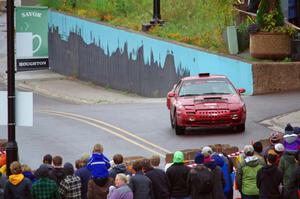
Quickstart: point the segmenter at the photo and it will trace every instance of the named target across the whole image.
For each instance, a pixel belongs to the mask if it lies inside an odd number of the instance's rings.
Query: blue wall
[[[166,66],[166,59],[168,55],[172,55],[174,60],[176,71],[184,70],[189,71],[189,75],[196,75],[201,72],[208,72],[214,74],[220,74],[228,76],[237,88],[245,88],[248,94],[253,94],[252,64],[214,54],[209,53],[156,39],[140,34],[122,30],[103,25],[98,23],[84,20],[63,14],[52,11],[49,11],[49,28],[51,34],[56,31],[62,41],[69,42],[70,34],[74,33],[81,36],[82,40],[87,45],[95,45],[101,49],[107,57],[112,57],[118,50],[122,53],[126,52],[129,59],[134,60],[138,59],[138,55],[139,49],[143,48],[143,59],[142,61],[145,66],[150,66],[152,61],[162,68]],[[50,60],[56,58],[51,58],[51,52],[50,55]],[[50,43],[49,45],[55,45]]]

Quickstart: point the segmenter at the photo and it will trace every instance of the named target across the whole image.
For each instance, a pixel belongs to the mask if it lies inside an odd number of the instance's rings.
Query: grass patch
[[[161,11],[162,19],[166,22],[164,26],[151,29],[149,33],[156,36],[205,48],[213,51],[226,53],[227,49],[222,34],[226,26],[232,25],[236,14],[233,8],[233,4],[237,2],[238,0],[179,0],[161,0]],[[72,0],[39,0],[40,4],[61,11],[87,18],[97,20],[104,21],[114,25],[129,28],[134,30],[141,31],[141,24],[149,22],[152,17],[153,0]]]

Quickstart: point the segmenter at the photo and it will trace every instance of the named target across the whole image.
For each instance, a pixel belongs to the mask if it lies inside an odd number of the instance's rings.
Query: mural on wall
[[[67,75],[74,75],[81,79],[90,81],[112,88],[137,93],[144,96],[160,97],[165,95],[180,78],[184,76],[196,75],[201,72],[209,72],[215,74],[223,74],[228,76],[237,87],[242,87],[246,89],[248,94],[253,94],[251,64],[194,49],[152,38],[139,34],[114,28],[94,22],[86,21],[78,18],[51,11],[49,13],[49,60],[51,68],[60,73]]]

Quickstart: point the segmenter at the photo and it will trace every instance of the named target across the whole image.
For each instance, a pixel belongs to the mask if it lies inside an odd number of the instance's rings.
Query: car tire
[[[237,128],[237,132],[244,132],[245,130],[245,123],[238,125]]]
[[[175,115],[174,118],[174,124],[173,122],[174,126],[174,127],[176,135],[184,135],[185,131],[185,127],[179,126],[177,124],[177,119]]]
[[[174,129],[174,125],[175,127],[174,123],[171,112],[170,113],[170,118],[171,128]]]

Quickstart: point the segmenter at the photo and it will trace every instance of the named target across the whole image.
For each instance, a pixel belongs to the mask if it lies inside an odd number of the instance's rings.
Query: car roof
[[[212,75],[202,76],[196,75],[198,76],[191,76],[182,78],[182,80],[190,80],[205,79],[220,79],[224,78],[222,79],[227,79],[227,77],[223,75]]]

